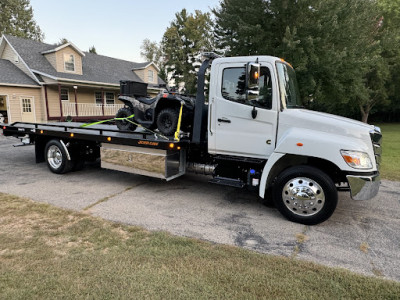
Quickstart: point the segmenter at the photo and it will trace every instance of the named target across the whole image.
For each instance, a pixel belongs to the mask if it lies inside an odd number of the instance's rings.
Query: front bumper
[[[354,200],[368,200],[375,197],[379,191],[380,181],[380,177],[379,173],[372,176],[360,176],[348,175],[346,176],[350,187],[351,198]]]

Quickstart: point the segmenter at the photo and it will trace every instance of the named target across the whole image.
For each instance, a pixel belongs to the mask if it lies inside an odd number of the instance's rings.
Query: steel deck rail
[[[9,125],[2,125],[3,133],[4,136],[24,137],[26,135],[35,137],[44,136],[56,137],[71,140],[82,140],[103,143],[119,144],[142,147],[150,147],[158,149],[166,149],[164,150],[187,148],[190,144],[189,140],[174,141],[173,136],[166,140],[157,136],[157,134],[147,132],[143,129],[140,131],[121,131],[114,125],[94,125],[90,127],[79,127],[85,123],[70,122],[45,124],[41,123],[32,123],[16,122]]]

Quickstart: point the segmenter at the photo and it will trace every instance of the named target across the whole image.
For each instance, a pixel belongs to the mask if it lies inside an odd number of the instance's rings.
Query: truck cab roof
[[[268,62],[272,64],[276,62],[277,61],[282,61],[282,59],[277,57],[264,55],[259,55],[255,56],[249,56],[229,57],[225,57],[217,58],[213,60],[212,64],[226,63],[243,62],[255,62],[258,58],[258,61]]]

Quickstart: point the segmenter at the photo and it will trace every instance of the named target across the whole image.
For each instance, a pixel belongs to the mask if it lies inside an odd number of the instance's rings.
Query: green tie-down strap
[[[131,120],[130,119],[134,117],[134,114],[124,118],[116,118],[105,120],[95,122],[91,123],[86,123],[81,125],[80,127],[82,128],[99,124],[111,121],[118,121],[116,120],[124,121],[124,120],[129,122],[150,132],[164,139],[169,140],[169,138],[159,133],[153,131],[147,128],[146,128],[139,124],[134,122]]]
[[[81,125],[80,127],[82,128],[86,127],[103,123],[116,120],[126,120],[136,125],[139,125],[129,120],[127,120],[134,117],[134,114],[133,114],[129,116],[124,118],[116,118],[104,120],[91,123],[86,123]]]

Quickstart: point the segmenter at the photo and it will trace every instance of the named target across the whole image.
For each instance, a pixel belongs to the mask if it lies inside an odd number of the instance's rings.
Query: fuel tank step
[[[229,178],[221,177],[216,177],[208,181],[211,183],[228,186],[240,188],[242,188],[246,185],[245,184],[242,180]]]

